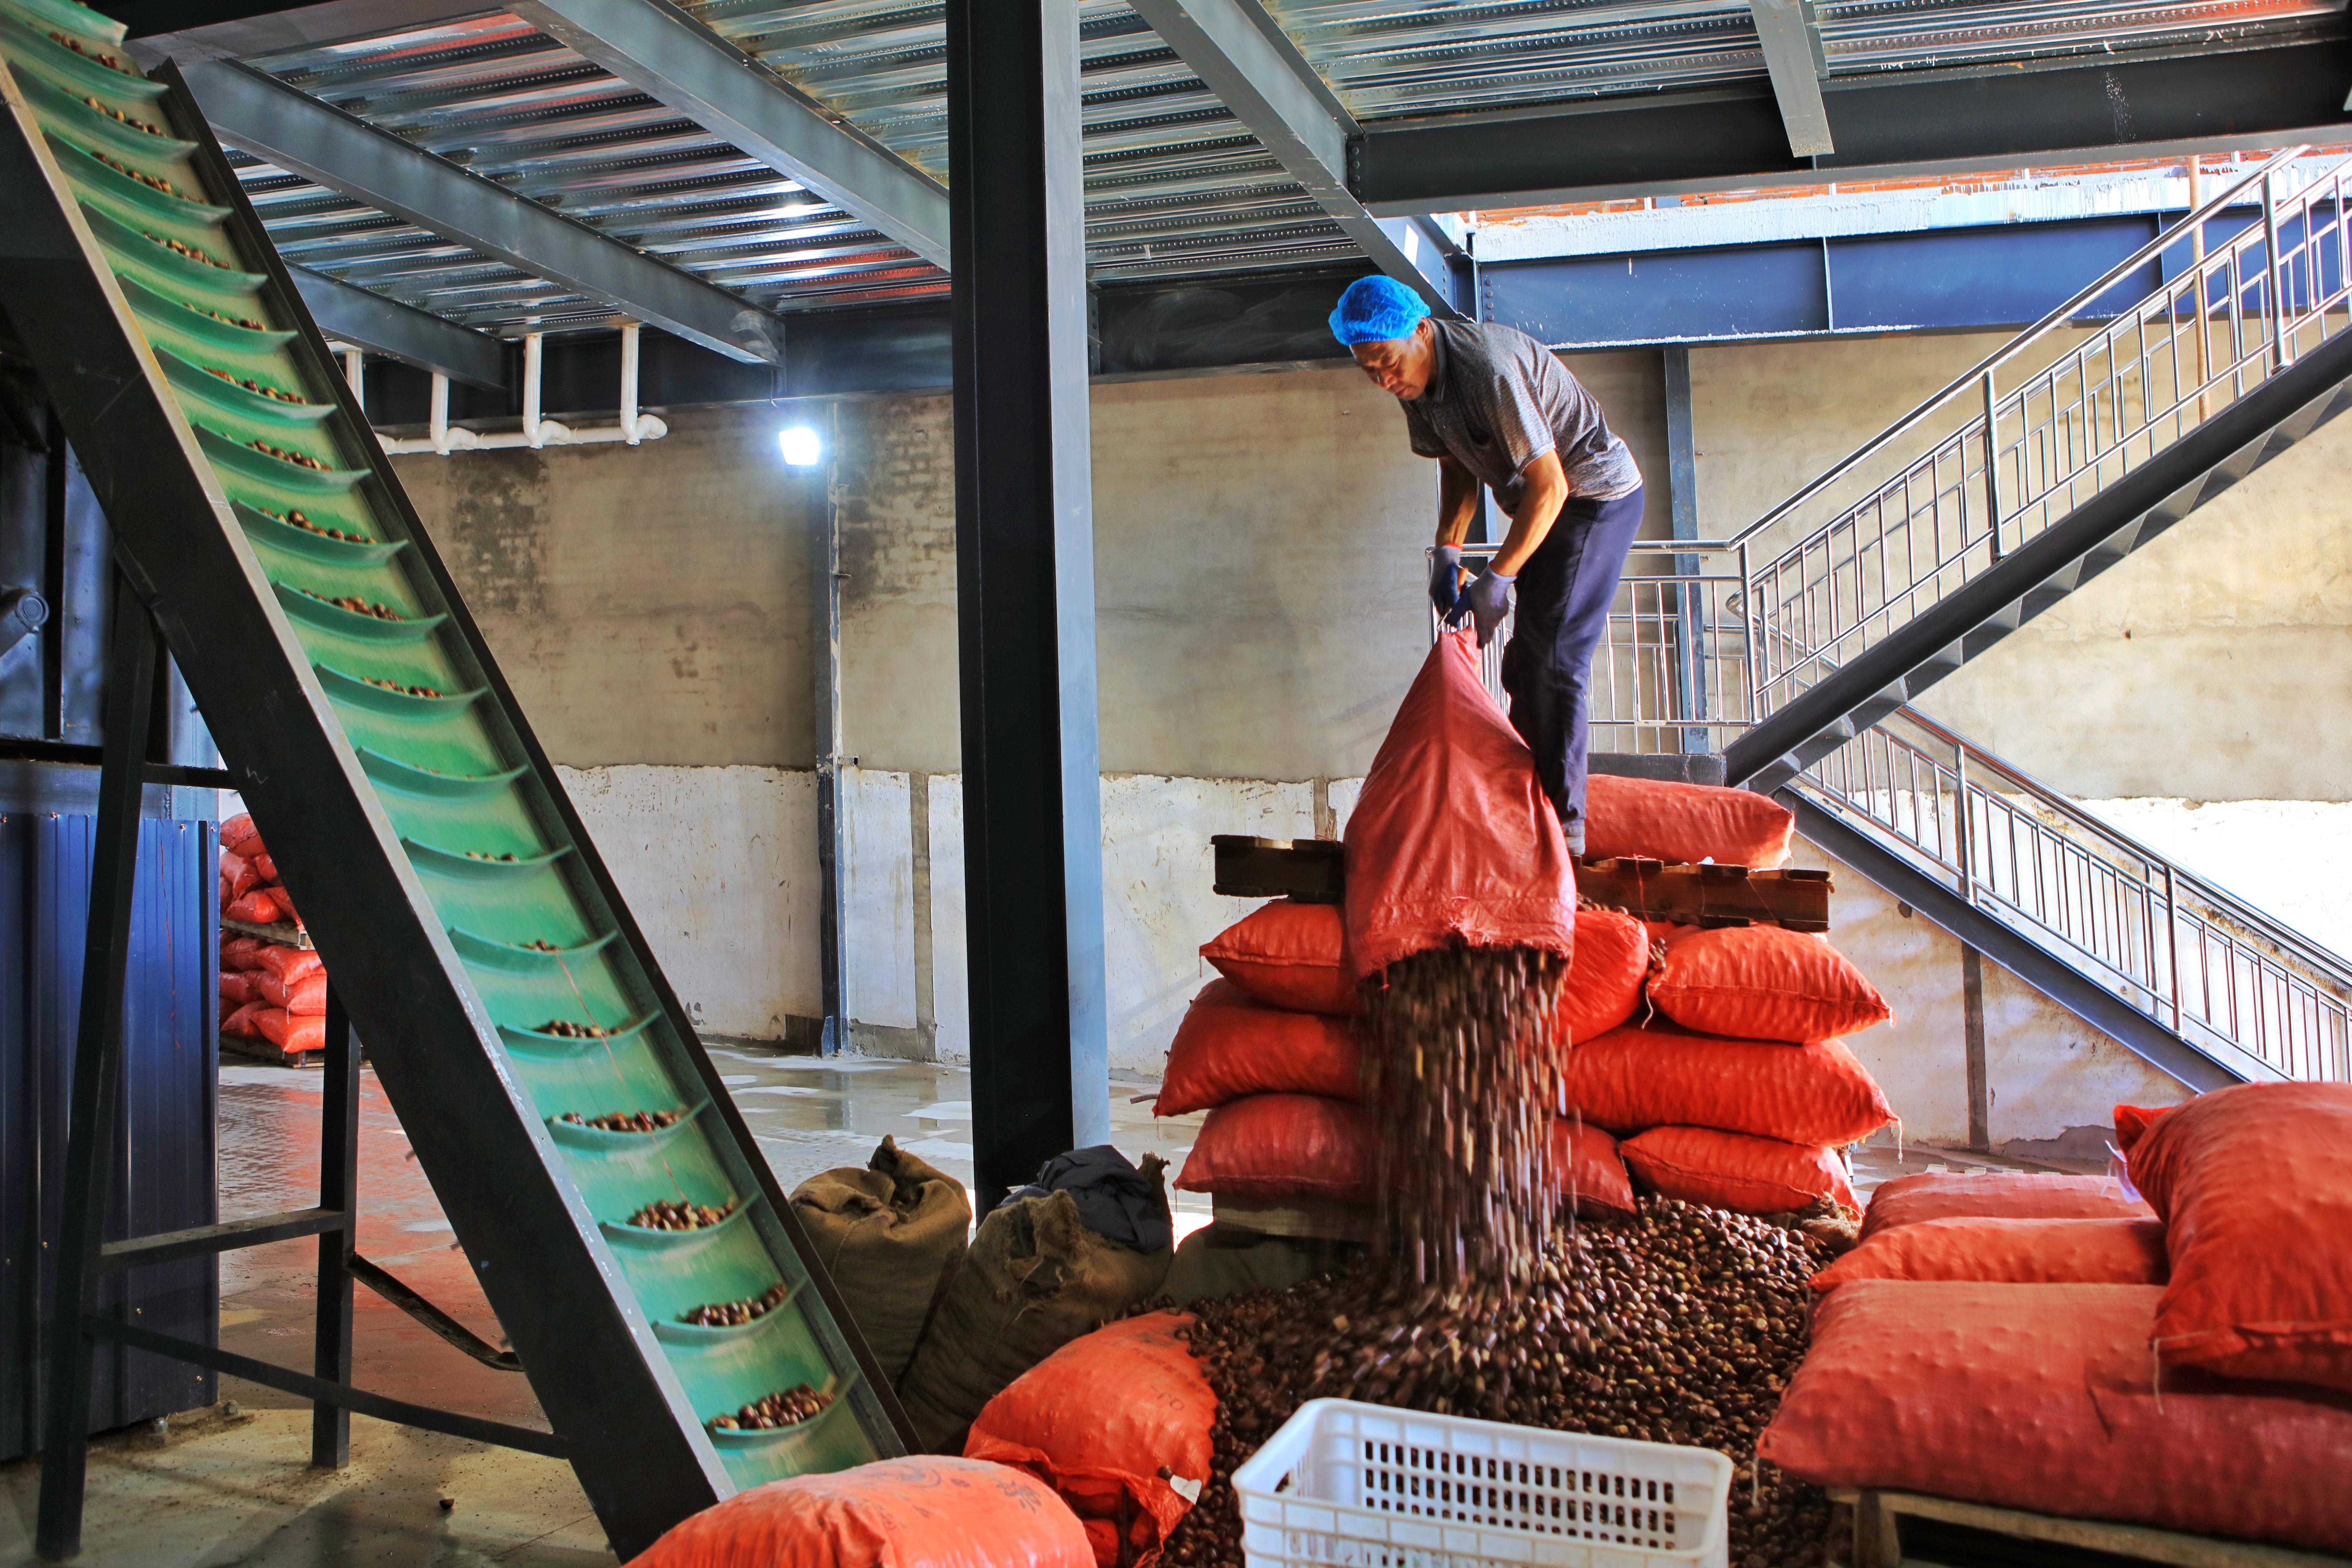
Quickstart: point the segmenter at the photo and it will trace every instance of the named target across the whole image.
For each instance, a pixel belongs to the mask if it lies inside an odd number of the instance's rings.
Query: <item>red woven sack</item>
[[[1519,946],[1572,956],[1575,899],[1571,866],[1557,817],[1536,776],[1531,754],[1479,679],[1474,637],[1467,630],[1438,637],[1371,764],[1347,827],[1346,947],[1354,974],[1374,976],[1402,958],[1457,941],[1471,947]]]
[[[2345,1477],[2352,1472],[2352,1399],[2331,1394],[2230,1382],[2180,1368],[2166,1371],[2160,1394],[2153,1385],[2147,1340],[2160,1290],[2155,1287],[1860,1281],[1832,1292],[1815,1310],[1810,1346],[1759,1444],[1761,1457],[1810,1484],[1922,1493],[2048,1514],[2120,1521],[2198,1534],[2268,1540],[2337,1554],[2352,1552],[2352,1509],[2345,1506]]]
[[[260,882],[269,885],[278,884],[281,879],[272,856],[256,845],[251,858],[251,864]]]
[[[248,971],[259,967],[258,953],[268,945],[257,938],[247,936],[223,937],[220,945],[220,960],[223,970]]]
[[[1807,1208],[1822,1196],[1832,1198],[1852,1214],[1860,1209],[1836,1151],[1696,1127],[1661,1127],[1620,1143],[1620,1151],[1633,1173],[1663,1195],[1748,1214],[1777,1214]]]
[[[1555,1025],[1556,1044],[1581,1043],[1624,1024],[1639,1005],[1651,958],[1651,939],[1645,922],[1619,910],[1585,909],[1575,915],[1574,957],[1563,984]]]
[[[1615,1139],[1600,1128],[1559,1117],[1553,1126],[1553,1163],[1563,1198],[1571,1201],[1577,1213],[1588,1218],[1616,1219],[1632,1217],[1636,1210],[1631,1181]]]
[[[1158,1312],[1109,1324],[1061,1348],[996,1395],[977,1416],[965,1443],[964,1457],[1016,1466],[1052,1486],[1076,1511],[1100,1519],[1106,1500],[1114,1507],[1110,1520],[1127,1517],[1126,1541],[1145,1555],[1156,1552],[1185,1514],[1209,1475],[1217,1398],[1184,1340],[1177,1335],[1196,1321],[1191,1313]],[[1121,1531],[1109,1531],[1110,1563],[1117,1562]],[[1136,1515],[1146,1526],[1137,1540]]]
[[[1209,1112],[1174,1186],[1259,1204],[1303,1198],[1353,1204],[1370,1201],[1375,1136],[1369,1113],[1360,1105],[1304,1094],[1270,1094],[1235,1100]]]
[[[254,967],[268,973],[282,981],[290,984],[323,971],[322,961],[314,950],[296,948],[278,943],[268,943],[261,945],[254,956]]]
[[[272,890],[257,888],[227,904],[221,911],[224,918],[253,924],[274,924],[288,917],[286,910],[274,900]]]
[[[1013,1467],[959,1458],[923,1456],[879,1461],[833,1473],[800,1475],[746,1490],[679,1523],[632,1562],[629,1568],[1093,1568],[1095,1558],[1078,1519],[1041,1480]]]
[[[306,967],[295,969],[290,981],[265,970],[257,972],[252,978],[253,995],[270,1006],[283,1008],[295,1015],[324,1015],[327,981],[323,969],[315,963]]]
[[[218,974],[218,994],[224,1000],[241,1006],[257,999],[252,976],[241,971],[225,970]]]
[[[1360,1049],[1348,1019],[1277,1008],[1253,1000],[1234,983],[1222,979],[1209,983],[1190,1006],[1171,1046],[1154,1115],[1168,1116],[1213,1108],[1254,1093],[1305,1093],[1352,1100],[1360,1096]]]
[[[1860,1229],[1864,1240],[1892,1227],[1948,1217],[2084,1218],[2151,1218],[2155,1212],[2146,1204],[2126,1195],[2118,1183],[2108,1176],[1993,1173],[1968,1175],[1935,1173],[1897,1178],[1881,1184],[1874,1192]]]
[[[244,896],[262,880],[250,861],[232,851],[224,849],[219,856],[219,874],[226,894],[222,901],[223,907]]]
[[[1802,1144],[1843,1144],[1856,1142],[1894,1120],[1886,1100],[1865,1068],[1835,1039],[1800,1045],[1714,1037],[1654,1026],[1617,1029],[1573,1048],[1564,1058],[1563,1077],[1566,1098],[1588,1120],[1620,1134],[1666,1125],[1707,1127]]]
[[[2164,1226],[2155,1219],[2053,1219],[1952,1217],[1897,1226],[1882,1231],[1812,1276],[1811,1289],[1822,1293],[1856,1279],[1972,1280],[2022,1284],[2062,1283],[2159,1285],[2168,1275]]]
[[[247,1038],[261,1038],[261,1030],[256,1020],[260,1014],[268,1010],[267,1005],[257,1000],[240,1005],[219,1025],[220,1032]]]
[[[260,850],[260,835],[249,814],[241,813],[221,822],[218,839],[224,849],[235,852],[248,859]]]
[[[2284,1380],[2352,1390],[2352,1084],[2273,1082],[2237,1085],[2199,1096],[2165,1115],[2138,1140],[2128,1159],[2131,1180],[2167,1225],[2172,1277],[2156,1313],[2153,1342],[2164,1359],[2239,1377]]]
[[[1349,1016],[1360,1012],[1360,999],[1344,957],[1344,927],[1338,905],[1297,903],[1284,899],[1263,906],[1201,948],[1201,954],[1223,975],[1254,998],[1276,1007]]]
[[[2116,1146],[2127,1155],[2148,1129],[2171,1108],[2144,1108],[2117,1103],[2113,1109]]]
[[[1794,816],[1776,802],[1750,791],[1594,773],[1588,781],[1586,852],[1590,858],[1638,857],[1685,862],[1707,861],[1760,868],[1780,867],[1789,857]]]
[[[1659,972],[1649,980],[1649,996],[1662,1013],[1685,1027],[1701,1033],[1741,1038],[1800,1042],[1842,1037],[1893,1019],[1892,1011],[1861,971],[1821,937],[1768,925],[1692,931],[1669,942]]]

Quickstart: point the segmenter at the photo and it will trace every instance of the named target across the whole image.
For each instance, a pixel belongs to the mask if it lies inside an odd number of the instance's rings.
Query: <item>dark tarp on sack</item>
[[[1171,1258],[1169,1247],[1147,1253],[1108,1239],[1087,1227],[1073,1193],[1066,1191],[1012,1201],[989,1214],[949,1283],[898,1390],[921,1444],[931,1452],[961,1452],[970,1424],[990,1399],[1059,1347],[1123,1314],[1160,1289]],[[1147,1154],[1140,1172],[1160,1203],[1164,1234],[1171,1234],[1161,1178],[1165,1162]]]
[[[1067,1152],[1045,1163],[1032,1184],[1008,1194],[1005,1204],[1064,1190],[1071,1194],[1087,1226],[1099,1236],[1144,1253],[1164,1251],[1173,1245],[1172,1224],[1162,1185],[1156,1174],[1149,1177],[1108,1143]]]
[[[840,1168],[822,1173],[796,1187],[790,1200],[822,1263],[837,1285],[883,1373],[895,1382],[908,1365],[943,1280],[965,1252],[971,1223],[970,1206],[961,1184],[899,1148],[886,1135],[866,1169]]]
[[[1346,828],[1346,951],[1358,977],[1376,976],[1398,960],[1457,941],[1469,947],[1525,947],[1571,956],[1576,903],[1572,863],[1556,815],[1538,779],[1530,752],[1479,680],[1475,647],[1467,633],[1443,635],[1426,659],[1376,755]]]

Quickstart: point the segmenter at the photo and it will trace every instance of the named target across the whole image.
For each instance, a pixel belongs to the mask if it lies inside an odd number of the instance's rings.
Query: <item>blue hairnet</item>
[[[1338,341],[1345,345],[1396,340],[1410,336],[1420,321],[1431,314],[1430,307],[1416,292],[1386,275],[1376,275],[1360,278],[1348,287],[1328,321]]]

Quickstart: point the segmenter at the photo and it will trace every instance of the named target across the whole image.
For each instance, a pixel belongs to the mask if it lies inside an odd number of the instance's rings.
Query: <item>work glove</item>
[[[1497,574],[1490,566],[1475,577],[1462,593],[1447,625],[1458,626],[1465,616],[1475,621],[1478,645],[1482,649],[1489,644],[1508,609],[1514,577]]]
[[[1448,617],[1454,613],[1459,597],[1462,552],[1459,546],[1436,546],[1429,586],[1431,599],[1440,617]]]

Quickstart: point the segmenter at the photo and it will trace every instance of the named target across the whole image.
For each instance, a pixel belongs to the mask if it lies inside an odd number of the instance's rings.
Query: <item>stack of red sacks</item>
[[[1825,1199],[1859,1213],[1840,1150],[1895,1120],[1882,1091],[1840,1037],[1892,1019],[1892,1011],[1861,972],[1823,938],[1766,925],[1709,930],[1659,924],[1648,928],[1657,942],[1643,1020],[1584,1040],[1567,1058],[1567,1097],[1586,1120],[1623,1137],[1622,1156],[1645,1186],[1673,1197],[1758,1215],[1804,1210]],[[1776,868],[1788,858],[1792,817],[1783,807],[1752,792],[1598,775],[1590,782],[1590,854]]]
[[[278,869],[248,813],[225,820],[220,828],[219,904],[222,918],[258,925],[301,924],[292,901],[280,881]]]
[[[240,934],[222,941],[218,982],[221,1033],[250,1042],[264,1042],[287,1057],[296,1057],[323,1048],[327,976],[316,952]],[[240,815],[222,824],[219,887],[223,918],[265,926],[297,921],[292,903],[278,882],[276,868],[248,815]]]
[[[1155,1114],[1211,1111],[1175,1185],[1242,1205],[1281,1207],[1318,1202],[1368,1207],[1373,1199],[1374,1133],[1360,1100],[1358,994],[1343,953],[1343,927],[1339,906],[1277,901],[1262,907],[1200,950],[1221,975],[1196,996],[1172,1042]],[[1616,911],[1589,909],[1577,915],[1572,968],[1565,984],[1554,1039],[1559,1046],[1601,1036],[1628,1020],[1639,1005],[1652,942],[1643,922]],[[1620,1215],[1633,1211],[1632,1190],[1613,1140],[1598,1126],[1565,1121],[1559,1125],[1557,1160],[1569,1197],[1587,1215]]]

